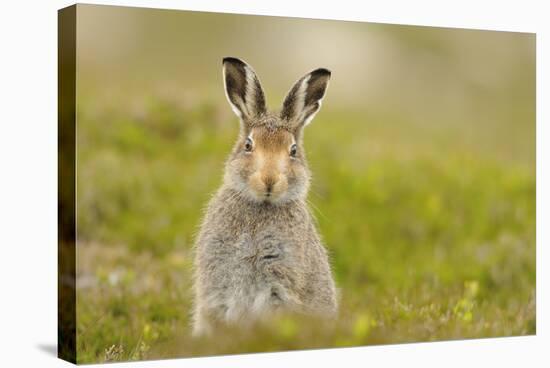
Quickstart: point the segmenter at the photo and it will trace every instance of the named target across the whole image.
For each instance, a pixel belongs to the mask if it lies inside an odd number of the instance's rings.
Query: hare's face
[[[241,135],[226,166],[225,183],[246,197],[256,202],[283,203],[306,197],[309,183],[309,173],[301,145],[302,129],[309,123],[320,108],[330,77],[330,72],[325,69],[317,69],[297,81],[291,89],[284,101],[282,110],[278,115],[267,112],[264,95],[259,80],[251,67],[239,59],[226,58],[222,61],[226,95],[231,106],[241,121]]]
[[[257,202],[282,203],[306,197],[309,180],[309,172],[306,165],[304,156],[293,134],[286,129],[279,127],[258,126],[253,128],[237,142],[227,166],[226,181],[245,196]]]

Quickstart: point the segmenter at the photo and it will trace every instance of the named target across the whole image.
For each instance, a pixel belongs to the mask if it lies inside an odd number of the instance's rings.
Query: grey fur
[[[336,290],[326,252],[306,203],[310,177],[301,142],[301,121],[282,120],[281,115],[266,113],[260,83],[250,66],[238,59],[227,57],[224,61],[225,88],[229,101],[239,109],[246,104],[246,113],[235,111],[241,119],[242,127],[240,136],[226,164],[224,182],[209,204],[196,241],[195,252],[193,334],[198,335],[210,333],[220,323],[246,325],[282,311],[314,314],[326,318],[335,316],[337,312]],[[314,96],[302,96],[303,100],[316,105],[325,94],[316,87]],[[243,150],[244,143],[249,136],[255,135],[255,148],[253,152]],[[255,83],[253,95],[246,88],[244,69],[254,74],[247,77]],[[258,174],[278,183],[272,191],[264,186],[268,179],[255,179]],[[290,144],[299,146],[297,155],[289,157],[286,149]],[[250,104],[250,96],[254,96],[256,102]]]

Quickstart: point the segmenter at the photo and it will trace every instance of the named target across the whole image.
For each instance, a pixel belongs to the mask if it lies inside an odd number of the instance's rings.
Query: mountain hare
[[[193,330],[194,336],[209,333],[217,323],[246,324],[277,311],[287,311],[334,317],[337,311],[336,291],[327,256],[306,203],[310,177],[302,144],[303,128],[309,123],[320,108],[330,77],[328,69],[316,69],[297,81],[285,98],[281,112],[276,114],[268,111],[260,82],[252,68],[240,59],[223,58],[223,72],[226,96],[232,108],[241,120],[240,135],[226,163],[223,184],[209,204],[196,243]]]

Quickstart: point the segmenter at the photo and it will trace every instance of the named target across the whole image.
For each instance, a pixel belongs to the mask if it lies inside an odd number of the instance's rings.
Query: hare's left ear
[[[298,80],[289,92],[284,101],[281,113],[281,118],[287,121],[295,128],[299,128],[308,124],[313,118],[318,111],[320,107],[331,76],[331,71],[323,68],[315,70]]]
[[[259,80],[251,66],[239,59],[230,57],[223,58],[223,69],[224,85],[227,98],[233,110],[241,119],[245,123],[266,113],[266,104],[264,94]]]

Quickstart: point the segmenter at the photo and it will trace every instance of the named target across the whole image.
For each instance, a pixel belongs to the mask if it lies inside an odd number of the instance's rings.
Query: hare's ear
[[[233,110],[244,122],[262,115],[266,112],[266,106],[264,94],[260,82],[253,69],[243,61],[239,59],[230,57],[223,58],[223,73],[226,96]]]
[[[284,101],[280,117],[290,123],[294,128],[299,128],[308,124],[313,118],[319,109],[330,79],[331,73],[328,69],[321,68],[313,71],[296,82],[289,92]]]

